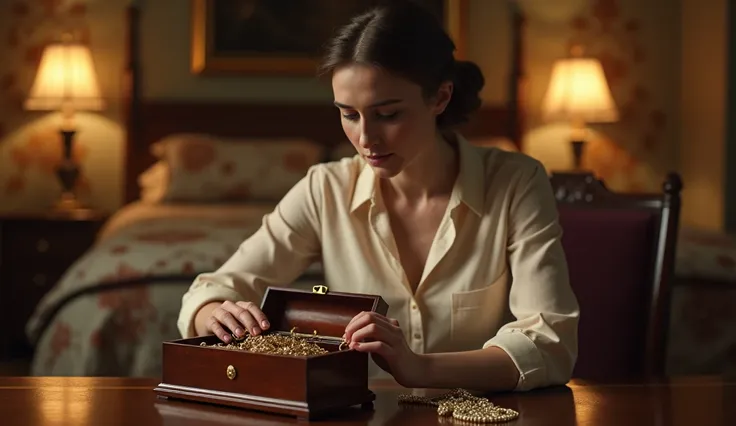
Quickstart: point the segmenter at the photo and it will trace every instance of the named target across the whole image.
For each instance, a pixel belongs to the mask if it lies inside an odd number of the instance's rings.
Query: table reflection
[[[270,426],[280,426],[306,423],[305,421],[291,416],[267,413],[252,410],[217,406],[186,401],[159,399],[154,404],[156,410],[161,417],[163,426],[214,426],[237,425]],[[324,420],[334,423],[356,425],[369,425],[374,412],[365,410],[356,407],[336,411]]]
[[[334,425],[370,425],[393,426],[428,425],[451,425],[459,423],[449,417],[439,417],[434,407],[414,405],[399,405],[397,401],[399,393],[409,393],[420,396],[437,396],[447,390],[429,390],[425,389],[403,390],[385,388],[375,390],[377,396],[373,411],[362,410],[357,407],[349,408],[333,412],[328,416],[312,422],[317,424],[326,423]],[[306,423],[294,417],[259,412],[253,410],[237,409],[183,401],[159,399],[154,405],[165,426],[212,425],[235,425],[278,426]],[[571,389],[564,387],[521,393],[511,393],[482,395],[497,405],[519,411],[520,417],[512,423],[519,426],[536,425],[548,425],[553,418],[556,425],[576,425],[575,401]]]
[[[35,399],[39,402],[36,407],[40,419],[47,424],[53,424],[59,422],[63,424],[88,424],[89,418],[94,396],[89,390],[82,388],[58,387],[49,387],[36,390]]]

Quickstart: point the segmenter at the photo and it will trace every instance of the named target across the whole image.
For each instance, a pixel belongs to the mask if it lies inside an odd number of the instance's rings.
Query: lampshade
[[[618,120],[619,114],[608,85],[601,65],[598,60],[590,58],[571,58],[557,61],[553,69],[551,81],[543,102],[543,110],[544,118],[549,121],[558,120],[568,120],[588,122],[612,122]]]
[[[64,43],[50,44],[45,48],[35,80],[29,97],[25,103],[25,108],[31,110],[55,110],[60,108],[65,101],[76,110],[99,110],[105,107],[101,98],[89,48],[80,44]]]

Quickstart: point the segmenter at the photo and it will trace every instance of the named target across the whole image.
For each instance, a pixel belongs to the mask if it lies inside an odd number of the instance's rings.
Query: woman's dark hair
[[[456,61],[454,57],[455,45],[443,28],[438,18],[427,9],[410,0],[389,0],[385,5],[381,5],[355,17],[346,25],[340,28],[328,44],[321,68],[321,74],[330,74],[343,65],[357,63],[377,66],[418,84],[426,97],[435,95],[443,82],[452,80],[454,87],[452,97],[445,110],[437,119],[438,128],[448,128],[467,121],[469,115],[481,106],[479,93],[484,84],[483,74],[475,63],[467,61]]]

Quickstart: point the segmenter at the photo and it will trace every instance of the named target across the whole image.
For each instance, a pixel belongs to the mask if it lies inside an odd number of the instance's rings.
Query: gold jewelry
[[[232,334],[233,342],[228,344],[220,342],[212,345],[208,345],[204,342],[200,343],[200,346],[207,347],[207,346],[233,350],[242,350],[257,353],[276,355],[281,355],[303,357],[318,355],[329,353],[329,351],[321,347],[314,341],[314,337],[319,337],[315,329],[313,336],[305,335],[297,335],[296,331],[297,327],[293,327],[289,334],[265,334],[254,336],[249,333],[240,338]],[[343,338],[337,350],[341,351],[347,347],[347,342]]]
[[[496,423],[507,422],[516,419],[520,414],[516,411],[511,409],[499,407],[491,402],[486,398],[480,397],[476,397],[466,390],[462,389],[456,389],[436,397],[425,397],[406,394],[401,394],[398,398],[399,404],[410,404],[436,406],[438,415],[442,417],[451,417],[457,420],[474,423]]]

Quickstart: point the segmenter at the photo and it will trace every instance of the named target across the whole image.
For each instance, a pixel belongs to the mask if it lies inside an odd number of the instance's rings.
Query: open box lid
[[[345,328],[355,315],[363,311],[372,311],[386,316],[388,309],[388,304],[378,295],[332,292],[324,285],[313,286],[312,291],[275,287],[268,287],[265,293],[261,308],[271,324],[270,330],[290,332],[296,326],[296,332],[311,335],[316,331],[318,336],[341,338],[344,333]]]

